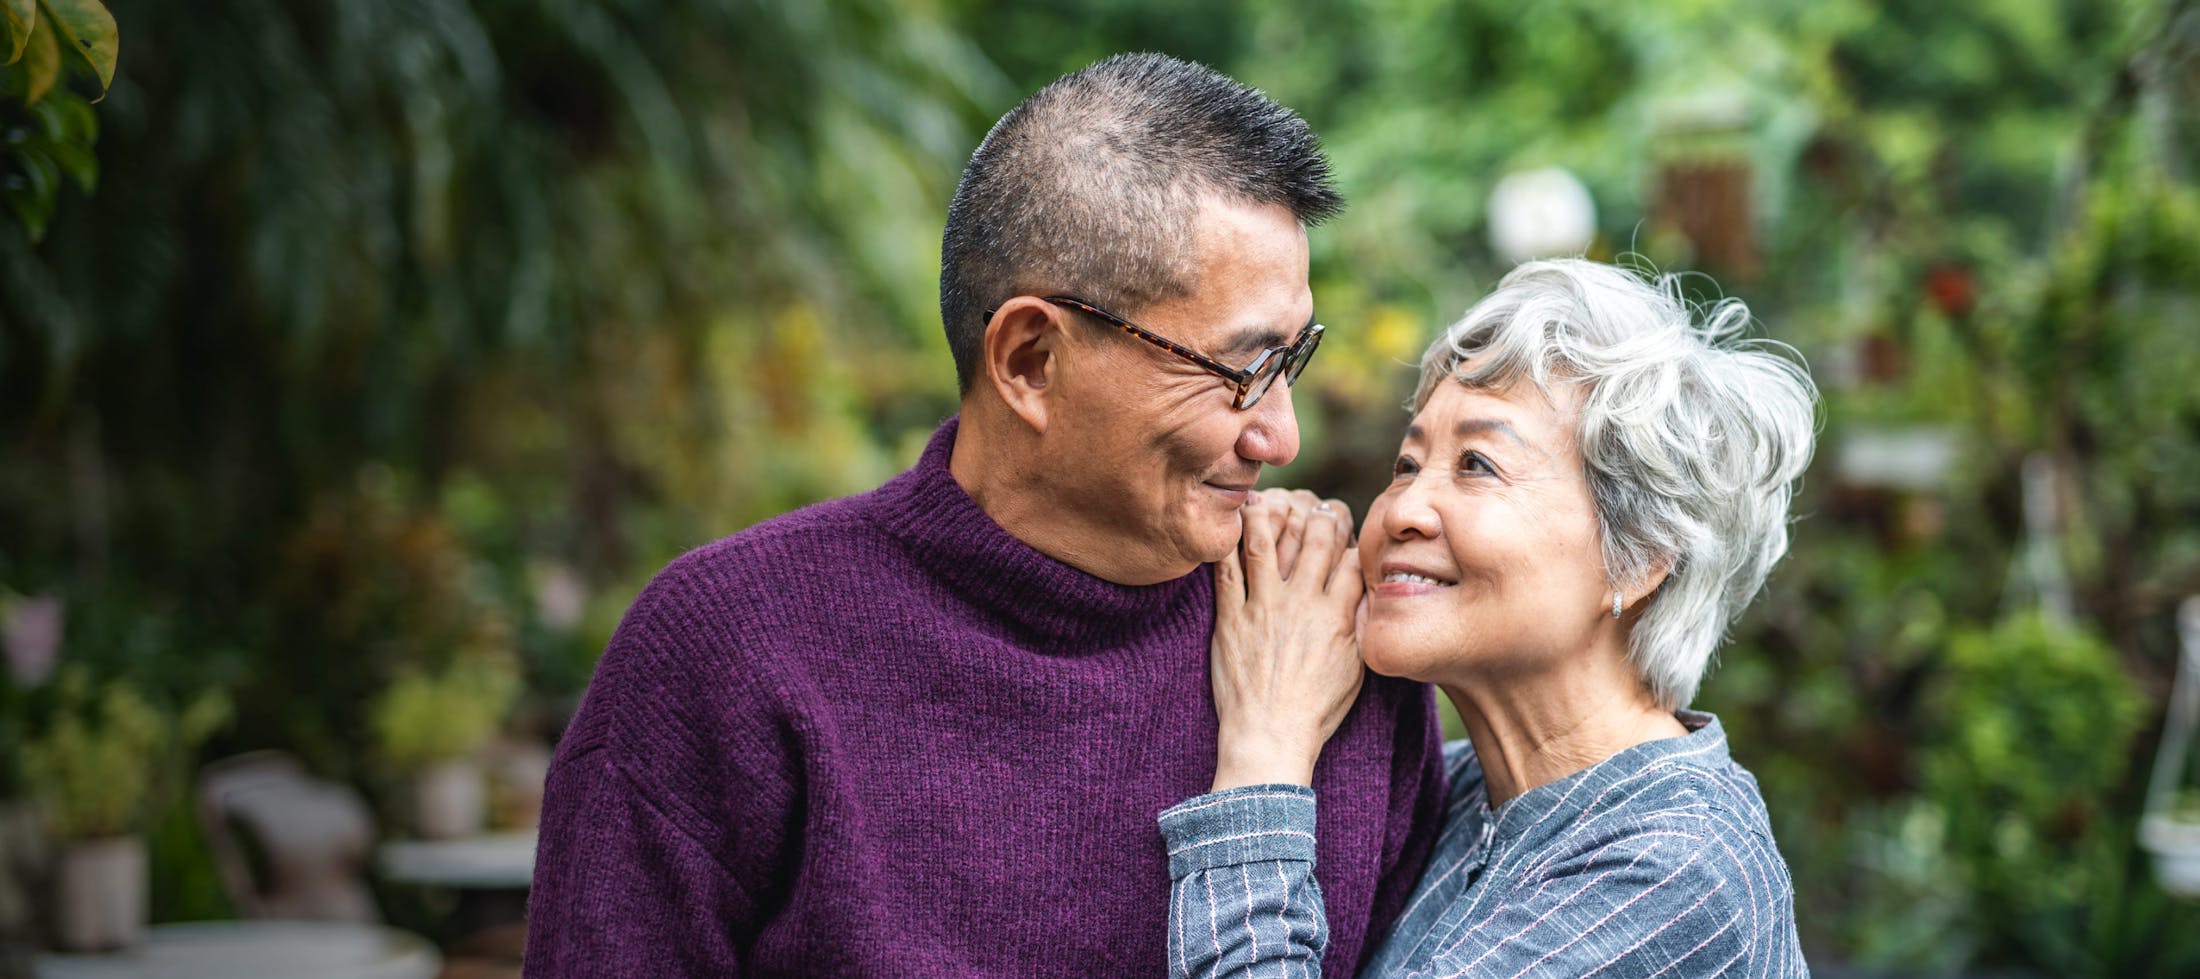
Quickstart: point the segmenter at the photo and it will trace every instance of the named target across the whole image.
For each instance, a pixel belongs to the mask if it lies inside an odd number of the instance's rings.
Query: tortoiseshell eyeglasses
[[[1226,380],[1236,391],[1234,406],[1237,410],[1250,410],[1273,385],[1278,377],[1283,377],[1288,385],[1294,384],[1318,347],[1325,328],[1318,323],[1310,324],[1288,344],[1264,349],[1243,369],[1232,368],[1075,297],[1057,295],[1044,297],[1044,301],[1084,312],[1172,353]],[[985,314],[989,320],[995,310],[988,310]]]

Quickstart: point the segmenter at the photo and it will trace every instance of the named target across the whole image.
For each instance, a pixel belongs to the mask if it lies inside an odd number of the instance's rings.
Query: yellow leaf
[[[56,33],[48,21],[41,20],[35,26],[21,63],[28,79],[25,105],[34,105],[52,88],[59,74],[61,59]]]
[[[4,20],[10,41],[8,48],[9,53],[5,63],[12,65],[22,57],[37,21],[37,0],[0,0],[0,20]]]
[[[98,0],[38,0],[46,15],[39,25],[53,24],[65,42],[91,65],[99,79],[103,92],[111,84],[119,49],[119,38],[115,21],[105,6]]]

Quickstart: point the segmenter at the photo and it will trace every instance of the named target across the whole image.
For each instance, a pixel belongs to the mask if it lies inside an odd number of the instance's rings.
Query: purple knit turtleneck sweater
[[[1210,571],[1143,588],[1115,585],[1044,556],[1002,530],[957,484],[947,469],[957,422],[947,421],[915,467],[871,493],[801,509],[682,556],[650,582],[614,635],[550,773],[530,915],[528,976],[1163,976],[1170,879],[1156,814],[1210,786],[1216,734],[1207,667],[1213,609]],[[1413,886],[1440,812],[1439,746],[1425,689],[1373,677],[1315,771],[1320,802],[1317,874],[1333,928],[1324,971],[1349,975]]]

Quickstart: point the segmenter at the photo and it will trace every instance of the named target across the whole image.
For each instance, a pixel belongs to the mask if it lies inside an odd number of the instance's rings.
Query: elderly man
[[[943,248],[942,311],[963,397],[914,468],[872,492],[791,513],[680,557],[646,588],[614,636],[550,773],[526,961],[530,976],[1162,975],[1170,861],[1151,831],[1160,810],[1208,787],[1215,773],[1216,722],[1208,678],[1214,562],[1237,546],[1241,513],[1263,465],[1284,465],[1299,449],[1290,386],[1320,342],[1308,285],[1306,227],[1340,208],[1315,139],[1302,119],[1253,90],[1195,64],[1140,54],[1109,59],[1056,81],[1002,118],[968,164],[950,210]],[[1438,743],[1424,689],[1375,677],[1321,757],[1318,879],[1330,917],[1326,969],[1348,975],[1400,910],[1439,818]]]

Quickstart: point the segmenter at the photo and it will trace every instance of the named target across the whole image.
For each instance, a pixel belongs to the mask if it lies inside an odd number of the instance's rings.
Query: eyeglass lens
[[[1289,383],[1294,384],[1307,365],[1321,341],[1323,332],[1315,329],[1307,338],[1303,347],[1294,354],[1288,370],[1289,376]]]
[[[1255,372],[1238,403],[1239,410],[1249,409],[1270,389],[1279,375],[1287,378],[1287,384],[1295,384],[1320,341],[1321,331],[1313,331],[1308,334],[1299,346],[1275,348],[1266,351],[1255,366]]]

